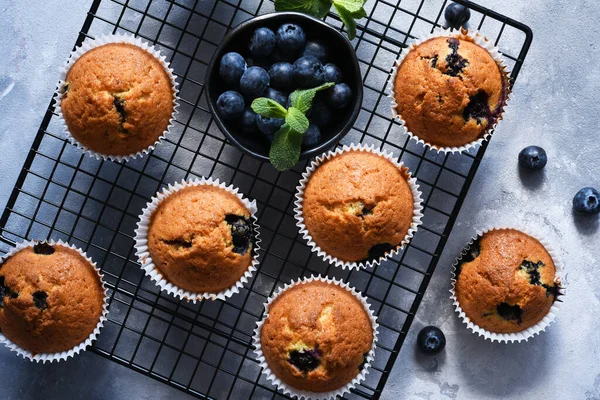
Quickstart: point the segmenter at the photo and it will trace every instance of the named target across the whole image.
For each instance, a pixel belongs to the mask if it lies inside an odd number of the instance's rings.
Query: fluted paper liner
[[[6,254],[0,258],[0,267],[9,258],[20,251],[28,247],[32,247],[39,243],[46,243],[52,246],[62,246],[76,251],[92,265],[97,274],[102,286],[104,293],[104,299],[103,310],[96,327],[90,335],[83,342],[71,349],[66,351],[54,353],[39,353],[35,354],[20,347],[1,333],[0,334],[0,341],[12,351],[29,360],[42,363],[65,360],[83,351],[96,340],[104,323],[107,319],[109,295],[100,270],[92,260],[87,256],[83,250],[60,240],[56,241],[52,240],[32,240],[19,243]]]
[[[398,162],[392,153],[387,152],[377,149],[373,145],[351,144],[350,146],[344,145],[343,147],[332,150],[319,156],[308,166],[301,179],[296,189],[295,213],[295,217],[297,221],[296,225],[300,228],[300,232],[313,252],[317,253],[324,260],[338,267],[353,269],[366,268],[377,265],[401,251],[410,241],[416,232],[423,216],[422,210],[423,210],[421,193],[416,178],[413,178],[408,169],[402,162]],[[369,152],[383,157],[391,162],[399,169],[407,175],[407,181],[410,187],[413,198],[413,217],[411,225],[405,237],[402,241],[396,248],[389,251],[379,258],[374,260],[355,262],[347,262],[326,253],[313,239],[305,225],[302,211],[304,192],[311,176],[318,167],[330,159],[348,151],[352,151]]]
[[[502,118],[511,95],[510,78],[510,72],[498,48],[489,40],[484,36],[474,30],[468,30],[462,29],[460,31],[440,28],[436,28],[434,32],[414,41],[404,50],[398,59],[394,62],[388,83],[389,97],[391,101],[391,112],[393,117],[399,121],[405,133],[412,139],[425,146],[442,153],[454,153],[468,151],[472,148],[479,146],[485,141],[489,140],[497,125]],[[476,44],[488,51],[499,67],[502,75],[505,87],[505,96],[500,113],[492,125],[486,128],[482,136],[475,140],[462,146],[444,147],[429,143],[418,137],[418,135],[408,130],[405,122],[397,110],[397,105],[394,94],[396,77],[399,67],[410,52],[419,45],[435,37],[468,38]]]
[[[174,75],[174,71],[166,60],[166,56],[162,55],[157,49],[140,38],[129,34],[114,34],[112,35],[102,35],[95,39],[87,39],[70,54],[64,65],[60,69],[60,75],[58,85],[55,91],[56,104],[55,109],[64,131],[69,141],[84,152],[99,159],[115,161],[131,160],[148,153],[154,149],[165,137],[174,124],[175,117],[178,113],[178,84]],[[134,45],[139,47],[151,54],[159,61],[169,76],[171,82],[173,97],[173,111],[166,130],[158,138],[155,143],[147,148],[128,155],[118,155],[104,154],[93,151],[73,137],[64,118],[61,107],[61,103],[67,74],[72,65],[85,53],[95,48],[105,45],[111,43],[125,43]]]
[[[491,227],[482,231],[478,231],[476,237],[472,238],[468,245],[466,246],[453,264],[451,281],[452,285],[450,292],[452,302],[459,317],[473,333],[493,342],[497,341],[501,343],[518,342],[526,341],[545,330],[554,320],[562,304],[562,299],[565,294],[565,284],[562,278],[563,266],[556,253],[547,240],[541,239],[543,235],[533,232],[529,228],[513,227]],[[495,230],[502,230],[509,229],[518,230],[526,234],[539,241],[549,253],[555,265],[556,272],[554,282],[560,284],[560,291],[556,298],[547,315],[538,323],[522,331],[511,333],[497,333],[489,331],[473,323],[462,309],[456,297],[455,288],[457,279],[456,274],[456,269],[458,265],[469,250],[474,241],[481,237],[486,233]]]
[[[257,326],[254,331],[253,344],[262,372],[266,377],[270,381],[281,390],[284,394],[301,399],[312,399],[317,400],[334,399],[338,396],[342,396],[361,383],[365,378],[368,373],[375,356],[376,343],[378,339],[378,326],[377,319],[365,298],[361,294],[348,284],[335,279],[312,275],[311,277],[300,278],[296,281],[279,288],[267,301],[265,305],[265,313],[262,320],[257,322]],[[263,324],[269,316],[269,307],[283,292],[297,285],[309,283],[314,281],[318,281],[336,285],[345,289],[357,298],[364,307],[370,319],[373,331],[373,340],[371,348],[367,356],[366,362],[360,372],[352,381],[333,391],[325,392],[312,392],[300,390],[288,385],[277,377],[271,370],[263,354],[260,337]]]
[[[188,181],[183,180],[172,185],[170,184],[152,198],[140,216],[140,220],[137,224],[135,243],[136,254],[144,272],[162,290],[172,295],[195,303],[197,300],[208,299],[214,300],[219,299],[224,300],[236,293],[246,284],[256,270],[259,263],[258,254],[260,241],[257,219],[255,215],[257,211],[256,201],[251,201],[243,197],[233,185],[228,186],[217,179],[198,178]],[[148,241],[147,237],[152,215],[162,201],[175,192],[188,187],[206,185],[218,187],[231,193],[241,200],[250,213],[253,221],[254,242],[252,246],[253,258],[251,263],[246,271],[234,285],[217,293],[205,292],[195,292],[184,290],[175,285],[167,280],[153,262],[148,249]]]

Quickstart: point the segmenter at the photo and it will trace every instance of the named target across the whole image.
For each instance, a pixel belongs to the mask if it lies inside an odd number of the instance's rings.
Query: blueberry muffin
[[[552,305],[559,295],[560,283],[556,277],[556,268],[551,256],[538,240],[520,231],[512,229],[496,229],[484,234],[471,244],[466,254],[460,259],[455,271],[456,279],[455,292],[458,303],[469,319],[478,326],[489,331],[499,333],[512,333],[524,330],[540,322],[549,311]]]
[[[233,286],[244,274],[252,264],[253,256],[254,234],[251,213],[237,196],[222,188],[210,185],[186,186],[172,193],[161,202],[152,214],[148,231],[148,251],[155,266],[167,281],[186,291],[208,293],[217,293]]]
[[[147,51],[135,45],[127,43],[110,43],[95,48],[85,53],[72,65],[67,73],[61,96],[61,110],[70,133],[80,143],[93,152],[105,155],[125,156],[142,151],[153,145],[167,129],[174,109],[174,95],[170,76],[159,60]]]
[[[103,313],[104,292],[99,275],[89,261],[78,252],[66,246],[39,243],[34,246],[24,248],[8,258],[0,266],[0,329],[3,335],[23,349],[34,354],[45,353],[57,353],[69,350],[84,342],[93,332],[97,326]]]
[[[380,258],[391,250],[399,247],[409,232],[415,214],[413,193],[408,181],[410,177],[406,169],[402,169],[384,157],[368,151],[349,150],[333,157],[319,166],[309,178],[303,195],[302,215],[306,229],[314,241],[324,252],[345,262],[368,261]]]
[[[279,379],[296,389],[313,392],[326,392],[338,389],[350,382],[361,372],[373,342],[374,334],[369,316],[362,303],[352,294],[340,286],[320,281],[296,284],[282,293],[268,308],[269,314],[261,328],[260,337],[261,348],[268,366]]]
[[[472,38],[465,35],[457,37],[436,37],[422,43],[411,49],[398,68],[394,84],[394,97],[397,104],[396,111],[406,123],[407,130],[425,142],[440,147],[459,147],[475,141],[484,136],[501,116],[508,97],[509,85],[507,75],[486,49],[474,43]]]

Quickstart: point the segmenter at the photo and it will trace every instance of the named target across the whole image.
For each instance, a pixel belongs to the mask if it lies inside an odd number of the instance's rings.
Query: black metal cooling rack
[[[311,253],[298,233],[292,211],[295,188],[306,163],[284,173],[241,153],[227,142],[210,117],[203,91],[204,74],[215,48],[231,27],[256,15],[274,11],[273,2],[261,0],[94,0],[76,43],[103,33],[120,32],[132,33],[156,45],[169,59],[180,81],[181,110],[172,133],[151,155],[126,163],[105,162],[86,156],[65,140],[51,102],[0,221],[0,251],[6,253],[14,243],[26,239],[60,238],[81,247],[101,266],[110,289],[110,317],[91,351],[201,398],[286,398],[263,377],[251,347],[251,336],[257,320],[262,316],[264,302],[280,285],[302,276],[321,273],[345,280],[365,294],[378,316],[381,332],[373,367],[364,382],[345,397],[350,398],[376,398],[381,394],[487,145],[469,153],[446,155],[429,152],[402,133],[399,124],[392,121],[385,89],[391,65],[406,44],[443,23],[443,12],[448,0],[370,0],[367,4],[368,17],[362,20],[354,43],[364,78],[364,101],[359,118],[342,143],[363,142],[395,153],[417,176],[425,199],[424,222],[413,240],[402,253],[372,269],[349,272],[330,266]],[[211,176],[238,186],[245,195],[258,201],[263,246],[260,269],[241,293],[226,301],[184,303],[162,293],[143,275],[133,251],[135,223],[144,205],[159,188],[174,181],[195,176]],[[529,27],[471,2],[456,0],[472,8],[471,26],[496,42],[512,70],[513,83],[518,74],[533,37]],[[341,29],[340,19],[331,13],[325,21]]]

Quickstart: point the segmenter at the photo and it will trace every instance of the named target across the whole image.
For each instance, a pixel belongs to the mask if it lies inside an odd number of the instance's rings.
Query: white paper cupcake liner
[[[295,213],[295,217],[297,221],[296,225],[300,228],[300,232],[311,248],[312,252],[316,253],[324,260],[338,267],[353,269],[366,268],[377,265],[401,251],[410,241],[416,232],[423,216],[422,196],[417,183],[417,179],[412,177],[408,169],[402,162],[398,162],[392,153],[387,152],[377,149],[373,145],[351,144],[350,146],[344,145],[343,147],[332,150],[317,157],[307,168],[302,177],[296,189]],[[373,153],[385,158],[391,162],[408,175],[408,183],[411,189],[414,201],[413,206],[414,211],[411,225],[407,234],[400,244],[395,249],[391,250],[378,259],[356,262],[347,262],[328,254],[318,246],[310,234],[304,223],[303,212],[303,198],[306,187],[311,176],[318,167],[326,161],[343,153],[349,151],[357,151]]]
[[[480,146],[485,141],[489,140],[497,125],[502,118],[507,106],[511,94],[510,79],[510,71],[497,47],[485,37],[476,31],[472,30],[453,31],[450,29],[436,28],[434,32],[422,38],[416,40],[407,47],[395,62],[392,69],[388,83],[388,96],[391,102],[391,111],[393,118],[397,119],[405,133],[412,139],[426,147],[435,150],[439,153],[454,153],[468,151],[472,148]],[[499,115],[492,126],[488,126],[481,137],[476,140],[462,146],[444,147],[432,144],[425,141],[407,129],[406,124],[402,117],[397,111],[397,104],[395,98],[394,87],[398,70],[399,67],[410,52],[419,45],[435,37],[468,37],[476,44],[488,51],[498,65],[502,74],[506,88],[505,98]]]
[[[348,284],[335,279],[312,275],[311,277],[300,278],[296,281],[279,288],[267,301],[265,305],[265,312],[262,320],[257,322],[257,326],[254,331],[253,344],[262,372],[266,377],[270,381],[276,386],[285,394],[300,399],[312,399],[317,400],[334,399],[338,396],[342,396],[361,383],[367,376],[373,360],[375,356],[376,343],[378,339],[378,326],[377,319],[365,297]],[[314,281],[318,281],[336,285],[345,289],[357,298],[365,308],[370,319],[373,331],[373,340],[371,348],[367,356],[366,362],[361,371],[352,381],[341,387],[333,391],[325,392],[312,392],[300,390],[288,385],[277,377],[271,370],[263,354],[260,337],[263,324],[269,316],[269,307],[282,293],[294,286],[309,283]]]
[[[562,278],[563,266],[558,257],[556,252],[546,239],[542,239],[544,236],[526,227],[492,227],[477,232],[477,236],[473,238],[460,254],[453,265],[451,278],[452,286],[450,291],[452,300],[459,317],[473,333],[493,342],[507,343],[527,341],[529,339],[545,330],[554,320],[558,312],[562,305],[562,301],[565,294],[565,283]],[[550,255],[555,265],[556,272],[554,282],[560,284],[560,291],[556,298],[547,315],[538,323],[522,331],[513,333],[495,333],[482,328],[472,322],[461,308],[456,296],[455,289],[457,279],[456,274],[456,269],[463,257],[467,254],[475,240],[482,237],[486,233],[490,231],[508,229],[518,230],[536,239],[543,245]]]
[[[96,340],[104,323],[107,319],[109,297],[107,288],[104,283],[103,276],[100,270],[92,260],[87,256],[83,250],[60,240],[56,241],[53,240],[47,241],[30,240],[19,243],[6,254],[0,258],[0,267],[9,258],[18,252],[28,247],[32,247],[39,243],[46,243],[52,246],[63,246],[75,250],[91,264],[98,275],[104,292],[104,301],[102,314],[96,327],[92,333],[83,342],[71,349],[66,351],[55,353],[40,353],[34,354],[20,347],[1,333],[0,334],[0,342],[19,355],[29,360],[42,363],[65,360],[83,351]]]
[[[55,109],[64,131],[69,141],[84,152],[99,159],[115,161],[126,161],[147,154],[155,148],[165,137],[174,124],[175,117],[178,113],[178,84],[173,70],[170,66],[166,59],[156,48],[139,38],[129,34],[115,34],[113,35],[102,35],[95,39],[87,39],[70,54],[64,65],[60,69],[60,75],[58,85],[55,91],[56,104]],[[63,93],[63,89],[68,71],[71,67],[82,55],[91,50],[110,43],[128,43],[139,47],[151,54],[160,62],[164,69],[168,74],[172,85],[173,101],[173,111],[167,128],[154,144],[145,149],[139,151],[128,155],[114,155],[98,153],[90,149],[86,146],[75,139],[70,132],[62,112],[61,105]]]
[[[259,227],[256,216],[257,208],[255,199],[251,201],[243,197],[233,185],[228,186],[224,183],[220,183],[218,179],[206,178],[196,179],[188,181],[183,180],[167,187],[153,197],[144,209],[137,224],[135,243],[136,254],[143,270],[160,289],[172,295],[195,303],[197,300],[208,299],[214,300],[219,299],[224,300],[236,293],[247,283],[257,269],[260,246]],[[152,214],[163,200],[175,192],[185,188],[202,185],[208,185],[221,188],[233,194],[239,198],[251,214],[255,241],[252,246],[253,257],[252,262],[246,271],[233,286],[217,293],[205,292],[193,292],[182,289],[167,280],[155,265],[149,253],[147,237]]]

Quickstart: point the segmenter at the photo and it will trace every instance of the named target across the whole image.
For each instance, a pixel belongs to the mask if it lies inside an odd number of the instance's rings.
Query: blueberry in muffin
[[[268,308],[269,314],[261,328],[260,337],[261,348],[268,366],[279,379],[296,389],[314,392],[325,392],[338,389],[350,382],[361,372],[374,340],[374,332],[368,312],[360,301],[346,289],[336,284],[319,281],[298,283],[286,290],[273,301]]]
[[[556,275],[556,268],[552,257],[538,240],[520,231],[513,229],[495,229],[484,234],[471,244],[457,264],[455,271],[456,280],[455,289],[456,299],[468,318],[476,325],[491,332],[502,333],[510,333],[522,331],[540,322],[548,313],[552,305],[560,295],[560,282]]]

